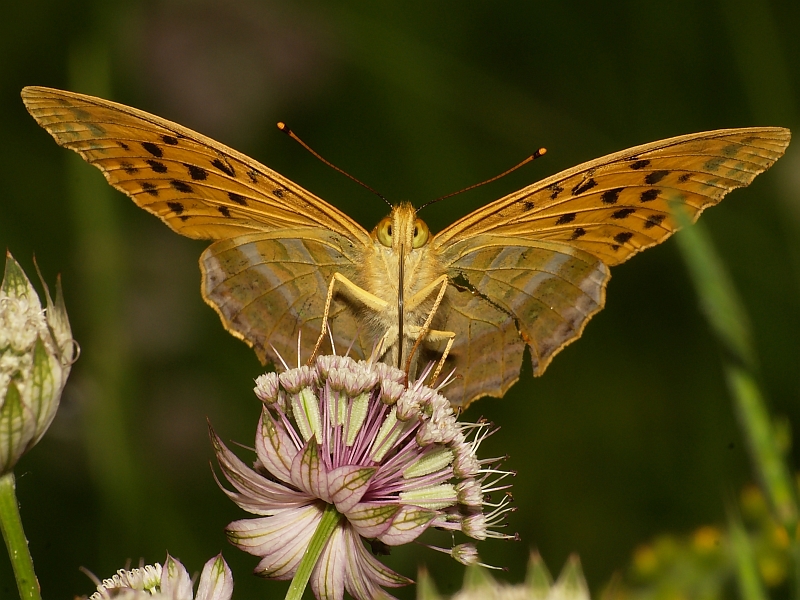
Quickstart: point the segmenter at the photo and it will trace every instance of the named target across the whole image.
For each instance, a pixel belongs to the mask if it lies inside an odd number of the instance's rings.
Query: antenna
[[[462,193],[476,188],[495,181],[509,174],[530,162],[542,156],[548,151],[543,147],[538,149],[535,153],[513,167],[500,174],[479,183],[474,184],[455,192],[439,197],[424,204],[417,209],[417,212],[430,205],[445,199]]]
[[[392,204],[381,194],[345,171],[324,158],[303,141],[283,122],[278,122],[277,127],[298,143],[323,163],[349,178],[379,197],[392,209]]]

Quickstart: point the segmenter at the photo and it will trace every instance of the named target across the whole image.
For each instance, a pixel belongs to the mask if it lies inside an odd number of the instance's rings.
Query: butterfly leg
[[[328,323],[328,318],[334,293],[334,286],[337,281],[342,284],[350,295],[361,302],[369,308],[377,312],[384,311],[388,308],[389,304],[380,298],[368,292],[355,284],[342,274],[336,272],[331,279],[328,289],[325,306],[322,319],[322,329],[311,355],[307,364],[311,364],[316,357],[323,340],[327,331]]]
[[[408,357],[406,368],[407,376],[411,367],[412,359],[420,344],[426,337],[429,331],[431,323],[435,315],[447,289],[448,279],[447,275],[441,275],[414,295],[409,298],[407,304],[408,310],[412,310],[420,304],[439,286],[440,288],[433,306],[420,330],[415,343]]]
[[[444,366],[445,361],[454,342],[455,336],[454,332],[435,330],[429,329],[425,336],[428,341],[437,342],[447,339],[447,344],[440,359],[439,360],[430,380],[432,384],[437,380]],[[416,336],[418,341],[421,339],[419,334],[423,331],[421,327],[411,327],[410,332],[412,336]]]

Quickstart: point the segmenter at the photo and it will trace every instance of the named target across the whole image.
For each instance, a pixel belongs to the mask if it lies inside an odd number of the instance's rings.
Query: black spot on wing
[[[553,183],[546,188],[551,192],[550,199],[556,199],[561,192],[565,189],[558,183]]]
[[[678,177],[678,182],[681,183],[686,183],[691,178],[692,174],[691,172],[688,172],[683,174]]]
[[[615,204],[618,200],[620,194],[623,188],[619,188],[611,189],[606,191],[601,195],[601,199],[604,204]]]
[[[162,138],[163,142],[169,145],[176,145],[178,144],[178,140],[176,137],[168,135],[162,135]]]
[[[279,188],[275,188],[272,193],[277,197],[279,198],[283,198],[284,192],[285,191]]]
[[[234,192],[228,192],[228,196],[230,200],[242,206],[247,206],[246,198]]]
[[[196,181],[204,180],[208,177],[208,172],[204,168],[194,165],[186,164],[187,169],[189,174],[192,179]]]
[[[177,191],[184,193],[192,193],[193,189],[188,183],[178,180],[171,180],[170,185]]]
[[[632,208],[623,208],[614,212],[611,216],[612,219],[620,220],[625,218],[634,213],[635,213],[636,209]]]
[[[184,205],[180,202],[174,201],[170,201],[166,203],[170,209],[177,215],[181,215],[184,211]]]
[[[577,214],[573,213],[568,213],[560,216],[556,221],[556,225],[561,225],[569,223],[575,220]]]
[[[219,205],[218,210],[224,217],[229,218],[231,217],[228,207],[224,206],[220,206]]]
[[[143,191],[152,196],[157,197],[159,193],[158,189],[156,187],[153,183],[147,182],[141,182],[142,191]]]
[[[166,165],[158,161],[154,160],[146,160],[145,162],[149,165],[154,172],[159,173],[166,173],[168,169]]]
[[[655,214],[648,217],[644,225],[644,229],[649,229],[654,227],[660,225],[667,216],[663,214]]]
[[[125,150],[129,150],[129,146],[124,142],[120,141],[118,143],[120,147],[124,149]]]
[[[250,170],[246,173],[253,184],[258,183],[258,172],[254,170]]]
[[[615,242],[621,245],[629,241],[633,236],[633,232],[622,232],[615,235],[614,238]]]
[[[650,189],[645,191],[641,193],[640,197],[640,201],[644,203],[654,200],[659,197],[660,190],[656,188],[654,189]]]
[[[127,161],[121,161],[120,166],[128,175],[132,175],[138,172],[138,168],[131,163]]]
[[[574,195],[578,195],[583,193],[595,187],[597,183],[594,178],[590,178],[574,186],[571,193]]]
[[[630,168],[636,170],[642,169],[650,164],[650,160],[644,159],[640,160],[638,160],[630,165]]]
[[[524,209],[525,211],[529,211],[534,209],[535,208],[535,204],[529,200],[525,200],[523,203]]]
[[[217,158],[210,162],[212,165],[229,176],[235,176],[235,171],[233,167],[229,164]]]
[[[163,156],[163,152],[159,146],[151,142],[143,142],[142,147],[149,153],[157,158],[161,158]]]
[[[586,233],[585,229],[580,227],[576,227],[578,228],[575,228],[570,238],[570,240],[576,240],[585,235]]]
[[[660,170],[649,173],[645,178],[645,182],[649,185],[654,185],[659,182],[671,172],[668,170]]]

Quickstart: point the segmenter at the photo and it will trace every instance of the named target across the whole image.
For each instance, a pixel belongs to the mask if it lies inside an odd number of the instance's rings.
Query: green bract
[[[60,280],[57,284],[55,303],[51,298],[47,287],[43,282],[47,306],[43,309],[36,291],[18,263],[8,252],[4,276],[0,290],[0,474],[9,473],[22,455],[39,441],[53,420],[72,364],[77,357],[77,347],[73,340],[62,296]]]
[[[450,600],[590,600],[589,590],[583,574],[579,559],[574,555],[569,558],[555,584],[548,570],[538,553],[533,553],[530,558],[526,580],[523,584],[514,585],[495,581],[484,567],[473,565],[467,569],[462,589],[450,598]],[[420,575],[418,600],[445,600],[438,592],[430,576],[424,570]]]

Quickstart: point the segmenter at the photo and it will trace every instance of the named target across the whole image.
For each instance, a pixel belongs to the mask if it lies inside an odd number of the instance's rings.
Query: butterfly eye
[[[390,218],[386,217],[377,225],[377,237],[381,244],[387,247],[392,247],[392,222]]]
[[[413,240],[412,242],[413,248],[419,248],[423,246],[428,241],[429,235],[429,230],[427,226],[424,221],[418,219],[415,221],[415,225],[413,233]]]

